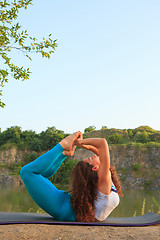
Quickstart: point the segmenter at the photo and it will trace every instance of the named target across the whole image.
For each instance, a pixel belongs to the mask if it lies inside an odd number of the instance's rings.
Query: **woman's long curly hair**
[[[93,166],[88,163],[84,161],[79,161],[74,167],[71,174],[71,178],[70,182],[71,188],[71,198],[72,208],[74,209],[76,216],[76,221],[85,222],[91,222],[96,221],[95,216],[95,201],[97,197],[97,187],[98,177],[97,172],[92,170]],[[112,180],[117,190],[119,196],[123,196],[118,178],[115,167],[111,166],[110,168]]]
[[[110,166],[110,169],[112,181],[116,188],[117,190],[117,194],[118,192],[119,197],[123,197],[123,195],[121,187],[119,180],[119,178],[117,174],[115,166]]]
[[[72,206],[75,212],[77,221],[84,222],[95,221],[95,212],[94,214],[95,207],[94,202],[97,196],[97,183],[98,179],[97,172],[93,171],[92,168],[93,166],[86,162],[82,161],[79,161],[75,166],[72,171],[71,176],[71,198]]]

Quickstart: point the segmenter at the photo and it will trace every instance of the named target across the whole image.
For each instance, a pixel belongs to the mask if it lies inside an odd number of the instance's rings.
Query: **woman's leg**
[[[74,146],[73,145],[72,150],[68,151],[63,151],[54,162],[47,171],[43,172],[43,174],[42,175],[47,178],[49,178],[53,176],[59,168],[63,162],[66,158],[68,156],[73,156],[74,152],[76,148],[76,146]]]
[[[55,172],[57,168],[62,162],[65,157],[61,154],[64,150],[61,144],[57,144],[55,147],[32,162],[28,164],[22,168],[20,174],[23,181],[28,191],[35,202],[43,209],[48,213],[58,220],[66,220],[75,221],[75,215],[73,210],[71,207],[70,198],[71,198],[70,194],[66,193],[65,191],[59,190],[46,178],[50,175],[51,166],[54,172]],[[54,169],[53,164],[56,164],[55,167]]]
[[[44,177],[49,178],[53,176],[57,171],[63,162],[66,158],[68,156],[66,156],[62,153],[61,153],[48,169],[44,172],[42,174]]]

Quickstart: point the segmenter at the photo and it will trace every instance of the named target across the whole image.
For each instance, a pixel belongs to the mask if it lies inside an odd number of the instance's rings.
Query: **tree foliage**
[[[115,133],[111,135],[108,139],[111,144],[116,144],[120,143],[122,139],[122,135],[118,134],[119,133]]]
[[[22,131],[20,127],[16,126],[12,126],[12,127],[6,129],[5,131],[1,132],[0,133],[0,146],[3,145],[7,144],[12,143],[16,144],[19,149],[26,149],[37,152],[48,150],[50,149],[63,139],[68,134],[64,134],[64,132],[60,130],[58,130],[54,127],[47,128],[47,130],[45,131],[43,131],[39,134],[38,134],[34,131],[30,130],[24,131]]]
[[[17,126],[13,126],[3,131],[2,132],[0,128],[0,145],[1,149],[3,149],[8,146],[13,144],[17,146],[18,149],[25,150],[30,150],[39,153],[50,149],[63,139],[63,138],[67,136],[69,134],[64,133],[64,131],[56,129],[55,125],[52,127],[48,127],[45,131],[41,131],[43,132],[37,134],[35,131],[29,130],[22,131],[21,127]],[[93,137],[92,130],[96,133],[96,137],[104,137],[109,143],[110,144],[132,144],[130,143],[141,144],[143,147],[143,144],[154,143],[160,143],[160,131],[157,131],[150,133],[146,131],[141,131],[141,132],[136,129],[129,129],[128,131],[128,135],[126,135],[126,130],[118,130],[114,129],[114,132],[109,129],[101,130],[96,132],[94,128],[91,126],[90,130],[85,137],[90,138],[88,137]]]
[[[149,134],[145,131],[141,132],[139,131],[135,134],[134,139],[137,141],[135,142],[146,143],[150,141]]]
[[[90,126],[86,128],[85,127],[84,133],[86,133],[94,131],[96,128],[96,127],[92,125],[93,126]]]
[[[52,40],[51,33],[46,40],[44,37],[40,42],[34,37],[29,36],[28,31],[21,28],[20,24],[17,19],[20,9],[27,9],[29,5],[32,5],[32,0],[4,0],[0,2],[0,19],[1,23],[0,28],[0,55],[1,59],[0,76],[0,96],[2,96],[2,88],[8,81],[10,76],[17,80],[21,80],[23,81],[29,78],[31,72],[29,68],[24,68],[24,66],[17,66],[11,58],[9,54],[15,50],[21,52],[24,56],[30,60],[32,60],[31,55],[33,53],[40,53],[42,57],[48,58],[49,59],[52,53],[54,53],[55,49],[57,46],[56,40]],[[0,107],[4,107],[5,103],[0,99]]]
[[[104,130],[109,128],[106,126],[102,126],[101,130]]]

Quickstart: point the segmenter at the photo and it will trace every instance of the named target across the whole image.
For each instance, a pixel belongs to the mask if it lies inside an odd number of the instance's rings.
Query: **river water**
[[[129,217],[141,215],[151,211],[155,213],[160,213],[160,191],[154,191],[134,190],[125,190],[124,192],[124,196],[125,197],[121,198],[119,206],[114,210],[110,216],[115,217]],[[0,185],[0,211],[13,212],[36,212],[40,210],[40,209],[34,202],[31,198],[26,189],[24,186],[16,186],[4,185]]]

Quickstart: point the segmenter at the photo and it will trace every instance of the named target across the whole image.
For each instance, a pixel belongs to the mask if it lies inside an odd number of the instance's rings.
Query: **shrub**
[[[94,131],[96,128],[95,126],[90,126],[87,128],[85,128],[84,133],[86,133]]]
[[[122,139],[122,135],[118,134],[119,133],[115,133],[111,135],[111,137],[110,135],[108,139],[111,144],[116,144],[120,143]]]
[[[141,167],[141,164],[137,164],[139,163],[135,164],[132,166],[132,167],[134,171],[139,171]]]
[[[19,161],[20,162],[12,162],[8,167],[8,169],[12,170],[12,173],[9,175],[19,175],[20,173],[20,171],[23,165],[23,162]]]
[[[40,156],[39,155],[37,152],[33,152],[29,154],[27,154],[27,156],[25,158],[25,163],[28,163],[33,161]]]
[[[101,130],[104,130],[109,128],[106,126],[102,126]]]
[[[29,148],[30,150],[38,152],[41,151],[42,147],[42,144],[40,139],[36,138],[32,138],[30,141]]]
[[[17,148],[20,150],[25,150],[26,146],[24,142],[22,141],[17,144]]]
[[[145,145],[148,149],[156,147],[154,148],[160,148],[160,143],[152,142],[148,142],[150,143],[146,143]]]
[[[142,143],[146,143],[150,141],[150,139],[148,133],[145,131],[143,131],[141,135],[141,141]]]
[[[145,182],[145,184],[147,187],[151,185],[151,182],[148,178]]]
[[[71,172],[74,166],[78,161],[74,159],[70,159],[72,158],[68,159],[64,161],[59,169],[56,173],[51,179],[52,182],[55,183],[64,184],[68,184],[69,182]]]

